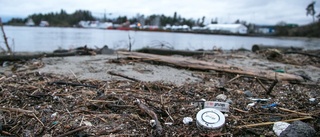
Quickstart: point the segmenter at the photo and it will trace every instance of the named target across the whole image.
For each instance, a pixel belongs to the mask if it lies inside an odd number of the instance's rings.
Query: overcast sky
[[[73,13],[76,9],[90,10],[94,16],[98,16],[103,17],[103,13],[113,13],[108,17],[114,17],[126,15],[129,17],[133,17],[138,13],[146,15],[157,14],[163,14],[167,16],[173,16],[174,12],[176,12],[183,17],[196,19],[205,16],[206,18],[206,22],[208,22],[213,18],[217,18],[219,23],[231,23],[238,19],[247,21],[248,23],[264,24],[272,25],[282,21],[289,23],[296,23],[300,25],[307,24],[313,21],[311,16],[306,16],[306,8],[308,4],[312,2],[312,0],[0,0],[0,17],[4,18],[11,17],[20,17],[24,18],[34,13],[39,13],[58,12],[62,9],[66,10],[69,13]],[[320,11],[320,0],[316,0],[315,10],[317,16]]]

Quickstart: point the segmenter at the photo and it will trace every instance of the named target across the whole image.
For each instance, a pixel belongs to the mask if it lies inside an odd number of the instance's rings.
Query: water
[[[175,47],[173,49],[187,49],[191,50],[202,49],[211,49],[215,47],[228,50],[229,49],[235,49],[242,48],[251,49],[251,46],[255,44],[259,44],[281,46],[291,46],[304,47],[308,49],[318,49],[319,48],[320,39],[300,38],[281,38],[259,37],[214,35],[179,33],[157,32],[133,31],[108,30],[96,29],[66,28],[62,28],[50,27],[46,28],[42,27],[24,27],[4,26],[4,29],[8,38],[9,45],[13,48],[14,51],[27,51],[31,52],[38,51],[52,51],[57,49],[60,47],[65,49],[69,49],[86,45],[91,48],[99,47],[100,48],[107,44],[111,48],[127,48],[129,43],[129,36],[130,36],[133,49],[137,49],[148,46],[151,47],[156,47],[162,45]],[[5,49],[5,46],[2,38],[0,38],[0,46]]]

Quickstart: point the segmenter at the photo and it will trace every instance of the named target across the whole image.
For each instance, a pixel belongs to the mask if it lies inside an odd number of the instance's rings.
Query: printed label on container
[[[222,112],[229,112],[229,103],[224,102],[210,101],[206,101],[204,104],[204,108],[214,108]]]

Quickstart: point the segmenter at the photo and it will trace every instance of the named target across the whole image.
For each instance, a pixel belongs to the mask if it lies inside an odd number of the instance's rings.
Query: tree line
[[[50,24],[50,26],[69,27],[71,27],[78,24],[81,20],[92,21],[105,21],[112,22],[116,24],[120,24],[129,21],[130,23],[134,23],[139,22],[139,18],[135,17],[129,18],[126,16],[119,16],[116,18],[111,19],[101,18],[94,17],[90,11],[86,10],[78,10],[73,13],[69,14],[64,10],[62,8],[60,12],[52,12],[44,14],[40,13],[32,14],[25,18],[13,18],[6,23],[8,25],[24,25],[26,21],[27,23],[28,18],[33,20],[35,24],[39,24],[42,21],[48,21]],[[174,12],[173,16],[158,15],[154,14],[149,16],[144,17],[144,15],[142,15],[144,19],[145,25],[152,25],[152,24],[156,18],[159,18],[159,23],[158,25],[164,26],[168,24],[173,25],[187,25],[191,27],[194,26],[204,26],[205,16],[202,17],[195,20],[191,18],[189,19],[184,18],[177,14],[177,12]]]

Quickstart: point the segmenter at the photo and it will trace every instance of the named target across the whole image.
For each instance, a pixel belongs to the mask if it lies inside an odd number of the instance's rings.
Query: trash
[[[91,126],[89,127],[93,126],[91,122],[88,121],[84,121],[82,122],[86,125],[84,126]]]
[[[212,108],[204,108],[197,113],[196,118],[196,123],[197,127],[201,130],[208,129],[220,129],[225,123],[225,117],[219,110]]]
[[[316,134],[316,132],[314,128],[305,123],[301,121],[295,121],[287,127],[283,132],[281,132],[279,137],[314,137]]]
[[[267,99],[253,98],[248,98],[252,101],[261,102],[266,102],[270,100],[271,99]]]
[[[285,70],[283,69],[278,69],[274,70],[274,72],[285,73]]]
[[[310,98],[309,101],[311,102],[313,102],[317,99],[313,98]]]
[[[56,112],[52,114],[51,117],[52,118],[56,117],[58,113],[59,112]]]
[[[220,100],[225,101],[227,98],[227,96],[223,94],[219,94],[216,98],[218,100]]]
[[[155,120],[150,120],[149,123],[151,126],[151,127],[155,127],[156,125],[156,124]]]
[[[202,108],[214,108],[220,111],[225,112],[229,112],[229,103],[223,102],[211,101],[207,101],[205,102],[204,103],[204,107]]]
[[[262,106],[262,108],[272,108],[277,106],[279,104],[275,103],[271,103],[273,104],[267,105]]]
[[[279,135],[291,124],[284,122],[275,122],[273,126],[273,130],[277,136],[281,136]]]
[[[248,97],[253,97],[254,96],[252,92],[248,90],[247,90],[243,93]]]
[[[173,123],[171,122],[167,122],[163,124],[167,125],[173,125]]]
[[[252,102],[254,103],[249,103],[246,107],[247,110],[250,110],[251,107],[255,106],[256,102]]]
[[[190,117],[184,117],[183,119],[183,123],[187,125],[191,124],[193,121],[194,120]]]

